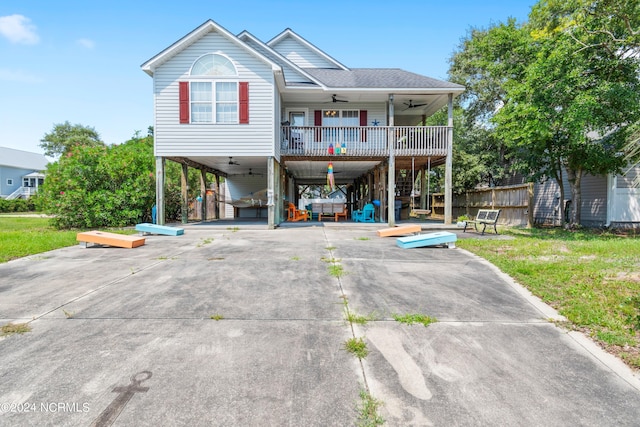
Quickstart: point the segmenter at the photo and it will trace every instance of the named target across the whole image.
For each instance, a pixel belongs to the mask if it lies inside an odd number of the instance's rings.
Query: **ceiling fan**
[[[265,174],[259,173],[254,173],[252,172],[252,168],[249,168],[249,170],[248,175],[251,176],[261,176]]]
[[[229,160],[228,165],[239,165],[239,163],[233,160],[232,157],[229,157]]]
[[[415,108],[423,106],[428,105],[428,103],[423,103],[413,104],[412,100],[409,100],[409,103],[403,102],[404,105],[407,105],[407,108],[404,110],[408,109]]]
[[[346,100],[337,99],[337,95],[335,94],[333,94],[332,97],[332,102],[335,103],[341,102],[345,103],[350,101]]]

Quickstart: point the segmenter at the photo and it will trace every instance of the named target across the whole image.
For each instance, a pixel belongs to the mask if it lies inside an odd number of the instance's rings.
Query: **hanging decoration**
[[[334,153],[334,146],[331,142],[331,144],[329,144],[328,149],[328,153],[329,155],[333,155]]]
[[[333,192],[335,185],[333,170],[333,166],[332,162],[329,162],[328,166],[327,175],[327,184],[330,188]]]

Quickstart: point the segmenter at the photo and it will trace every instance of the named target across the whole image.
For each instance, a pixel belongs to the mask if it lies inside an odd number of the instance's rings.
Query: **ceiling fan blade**
[[[339,102],[343,102],[345,103],[350,101],[347,100],[343,100],[337,99],[337,95],[335,94],[333,94],[332,97],[332,101],[335,103]]]

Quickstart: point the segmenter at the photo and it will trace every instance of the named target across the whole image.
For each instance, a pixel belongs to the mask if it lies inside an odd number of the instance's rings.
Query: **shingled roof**
[[[357,68],[348,70],[309,68],[304,68],[304,71],[318,80],[328,87],[335,88],[409,88],[424,89],[429,88],[440,89],[450,89],[455,88],[464,89],[464,86],[449,82],[443,81],[410,72],[397,68]]]

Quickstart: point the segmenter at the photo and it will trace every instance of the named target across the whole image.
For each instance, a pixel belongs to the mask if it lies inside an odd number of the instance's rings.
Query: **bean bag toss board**
[[[416,224],[411,225],[404,225],[385,229],[377,230],[378,237],[382,237],[401,236],[406,234],[415,233],[419,233],[421,230],[421,226]]]
[[[449,248],[455,248],[455,243],[457,240],[456,234],[449,232],[441,231],[443,232],[437,232],[397,238],[396,242],[398,246],[404,249],[429,246],[440,245],[446,244]]]
[[[145,244],[145,237],[125,235],[99,231],[95,231],[82,232],[77,234],[77,239],[80,243],[80,246],[86,248],[88,243],[100,245],[105,245],[126,248],[134,248]]]
[[[182,228],[167,226],[160,225],[148,223],[140,223],[135,226],[135,230],[140,232],[140,235],[155,234],[174,236],[183,235],[185,230]]]

